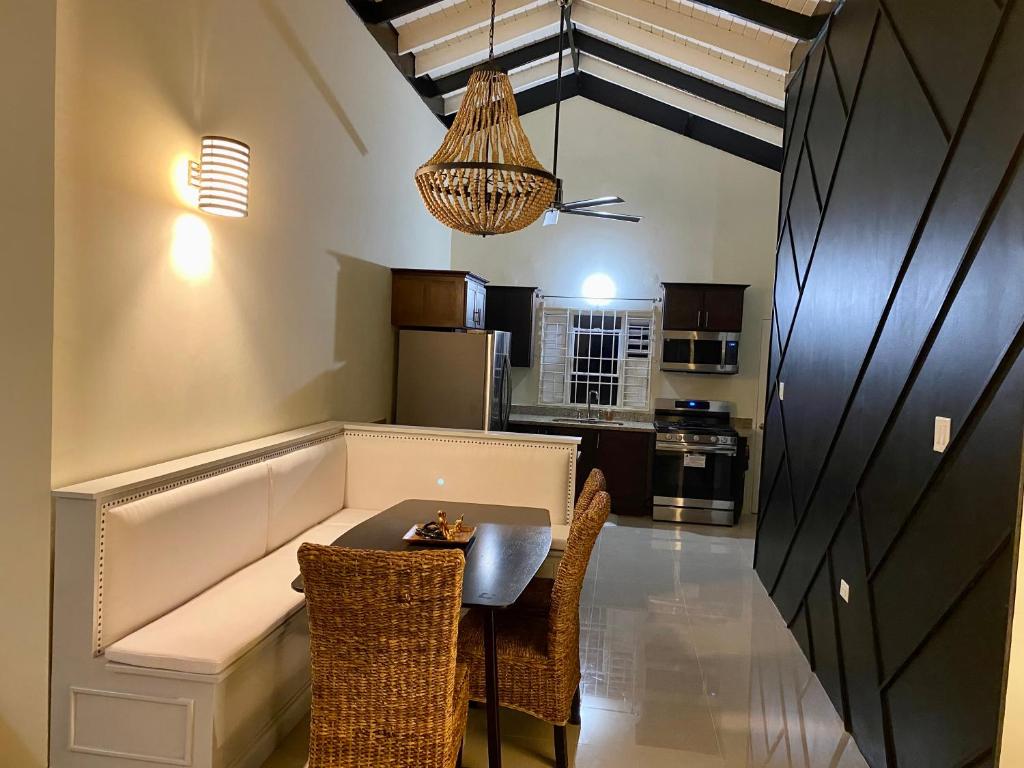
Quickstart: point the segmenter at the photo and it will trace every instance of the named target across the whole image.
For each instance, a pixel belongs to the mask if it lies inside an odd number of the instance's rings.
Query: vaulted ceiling
[[[817,36],[836,3],[822,0],[572,0],[570,33],[564,42],[563,98],[580,95],[771,168],[780,167],[786,79],[799,60],[793,50]],[[368,27],[437,116],[448,124],[458,109],[471,69],[487,59],[491,0],[350,0]],[[521,115],[554,103],[560,9],[557,0],[497,0],[494,42],[497,63],[510,74]]]

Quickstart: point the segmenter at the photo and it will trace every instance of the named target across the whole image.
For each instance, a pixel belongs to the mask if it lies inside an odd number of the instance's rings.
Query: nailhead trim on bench
[[[102,655],[104,648],[102,637],[106,520],[108,510],[115,507],[242,468],[271,460],[290,453],[345,436],[355,436],[380,439],[477,445],[517,448],[523,446],[523,441],[513,442],[456,437],[446,438],[405,433],[392,434],[368,430],[349,429],[311,440],[268,454],[232,464],[197,475],[185,478],[103,503],[100,513],[99,546],[97,562],[97,589],[95,613],[95,633],[94,656]],[[575,470],[575,451],[572,446],[548,445],[541,443],[531,443],[531,447],[568,452],[570,460],[570,480],[566,502],[565,523],[570,524],[572,511]]]
[[[100,517],[99,549],[97,563],[97,588],[95,618],[94,656],[101,656],[105,647],[102,640],[103,628],[103,603],[106,523],[108,510],[135,501],[246,467],[265,462],[293,452],[336,439],[344,435],[342,431],[333,434],[303,442],[265,455],[234,463],[197,475],[184,478],[104,503],[101,508]]]
[[[504,442],[466,438],[444,438],[435,436],[404,434],[391,434],[365,430],[354,429],[345,431],[345,436],[356,436],[383,439],[389,439],[414,440],[424,442],[432,442],[466,444],[490,446],[496,445],[509,448],[517,448],[522,446],[522,442]],[[574,502],[573,498],[575,474],[575,449],[571,446],[532,443],[530,447],[538,447],[550,450],[567,452],[570,454],[571,476],[566,500],[565,523],[569,525]]]

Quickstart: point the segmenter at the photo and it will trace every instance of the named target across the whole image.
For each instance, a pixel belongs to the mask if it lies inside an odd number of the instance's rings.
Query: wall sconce
[[[237,140],[220,136],[204,136],[201,141],[201,153],[199,162],[189,161],[189,183],[199,190],[198,208],[202,211],[215,215],[239,218],[247,216],[250,157],[249,145]]]

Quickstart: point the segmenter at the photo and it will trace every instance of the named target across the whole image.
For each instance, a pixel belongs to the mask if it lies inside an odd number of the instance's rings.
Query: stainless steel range
[[[655,520],[726,525],[736,524],[741,510],[743,494],[743,478],[746,467],[746,443],[731,426],[732,404],[723,401],[657,399],[655,412],[656,446],[653,479],[654,500],[653,515]]]

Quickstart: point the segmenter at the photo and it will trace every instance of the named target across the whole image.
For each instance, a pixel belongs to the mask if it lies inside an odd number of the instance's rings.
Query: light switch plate
[[[840,596],[844,602],[849,603],[850,595],[850,586],[845,580],[841,579],[840,582]]]
[[[778,387],[778,392],[780,401],[784,399],[784,382],[780,381]]]
[[[940,453],[944,452],[950,442],[951,430],[951,419],[947,417],[936,416],[934,426],[933,450]]]

